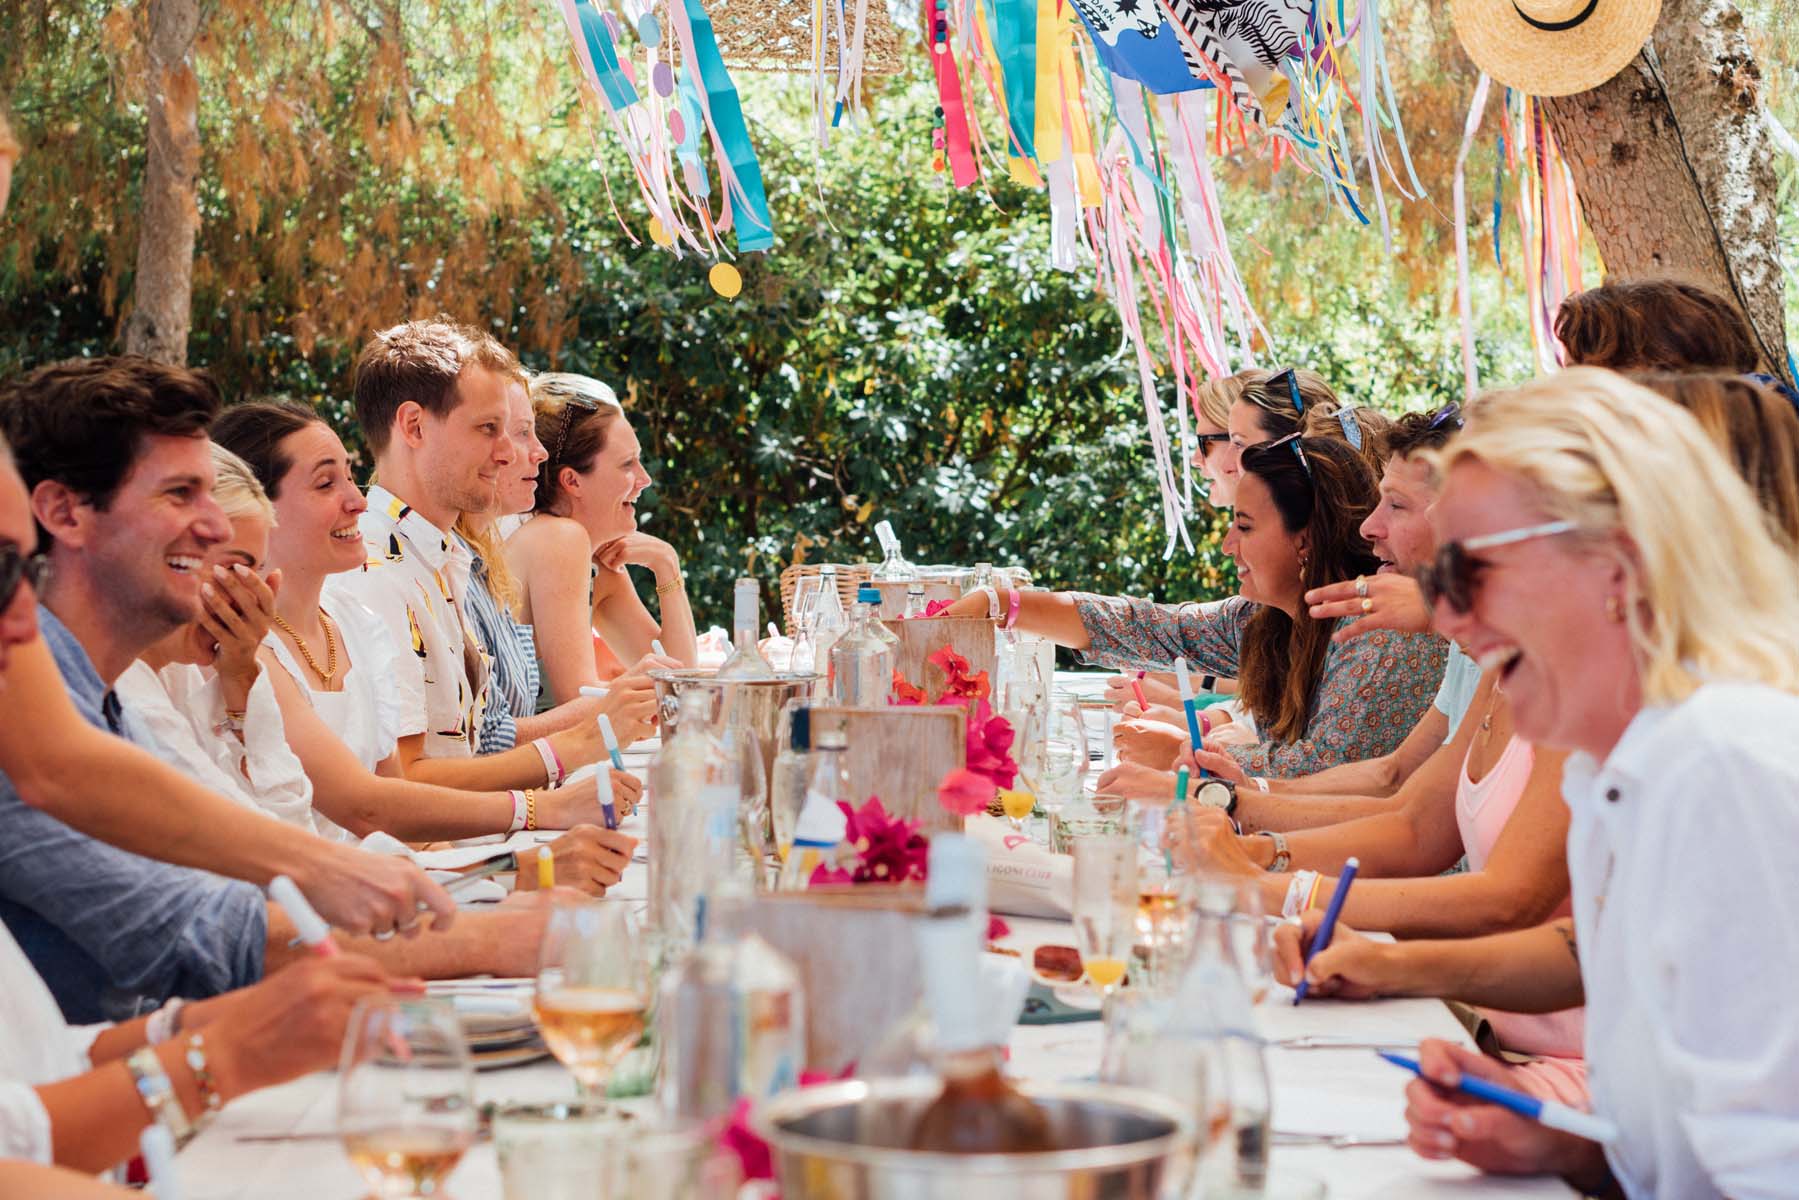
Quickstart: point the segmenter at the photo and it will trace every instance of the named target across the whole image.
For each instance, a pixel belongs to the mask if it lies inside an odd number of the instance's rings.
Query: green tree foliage
[[[373,328],[439,310],[489,327],[534,366],[589,372],[616,385],[639,429],[656,483],[642,507],[646,526],[683,552],[702,619],[722,618],[732,576],[750,568],[769,586],[787,561],[857,561],[873,553],[872,521],[891,518],[915,561],[1028,563],[1041,583],[1182,597],[1221,595],[1234,584],[1213,517],[1194,522],[1199,553],[1166,560],[1140,399],[1116,314],[1090,274],[1051,270],[1046,197],[1006,182],[958,194],[930,169],[931,89],[922,69],[878,87],[872,117],[818,154],[807,139],[802,80],[738,74],[777,222],[777,249],[743,261],[744,293],[725,302],[705,284],[706,263],[652,248],[625,169],[602,122],[579,95],[564,33],[550,5],[462,0],[218,0],[198,52],[205,151],[192,361],[211,366],[235,397],[283,391],[312,401],[358,443],[347,416],[347,375],[356,347]],[[1400,207],[1395,254],[1328,204],[1319,183],[1245,161],[1218,169],[1236,253],[1274,341],[1264,360],[1314,365],[1352,398],[1392,410],[1436,404],[1462,391],[1447,197],[1471,76],[1434,6],[1415,0],[1398,8],[1389,37],[1408,130],[1429,197]],[[0,26],[21,32],[0,49],[0,95],[9,95],[26,151],[0,257],[0,372],[116,347],[133,258],[142,131],[136,9],[43,0],[0,0]],[[1486,223],[1492,178],[1491,127],[1469,172],[1478,346],[1483,379],[1497,383],[1530,370],[1519,289],[1496,271]],[[1515,261],[1516,226],[1509,214],[1502,249]]]

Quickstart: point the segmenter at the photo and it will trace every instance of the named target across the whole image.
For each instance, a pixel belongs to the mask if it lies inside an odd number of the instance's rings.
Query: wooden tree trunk
[[[185,363],[190,329],[194,246],[199,218],[195,193],[200,151],[197,123],[198,88],[191,53],[199,22],[199,0],[149,0],[149,19],[147,152],[132,312],[125,328],[125,351],[172,363]]]
[[[1586,93],[1544,100],[1546,112],[1572,172],[1586,217],[1608,272],[1621,277],[1673,274],[1732,295],[1749,317],[1759,341],[1765,369],[1790,378],[1784,322],[1784,283],[1777,239],[1776,188],[1771,145],[1760,96],[1761,75],[1743,34],[1741,17],[1731,0],[1666,0],[1652,42],[1618,77]]]

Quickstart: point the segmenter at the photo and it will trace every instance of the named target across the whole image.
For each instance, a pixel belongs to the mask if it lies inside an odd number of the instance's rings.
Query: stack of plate
[[[532,1013],[534,980],[526,979],[479,979],[434,981],[427,984],[429,995],[450,999],[457,1009],[476,1070],[491,1070],[520,1065],[548,1057],[549,1052],[540,1038]]]

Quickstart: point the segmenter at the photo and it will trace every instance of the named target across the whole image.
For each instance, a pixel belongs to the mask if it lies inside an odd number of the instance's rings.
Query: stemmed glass
[[[548,920],[541,945],[533,1011],[546,1044],[557,1059],[574,1074],[582,1099],[597,1103],[604,1098],[611,1073],[642,1037],[649,1005],[649,972],[644,939],[629,902],[601,901],[557,907]]]
[[[443,1000],[382,998],[361,1001],[351,1015],[340,1064],[339,1127],[347,1155],[380,1200],[434,1197],[477,1135],[478,1115],[473,1099],[473,1073],[462,1026],[452,1005]]]
[[[1273,929],[1280,923],[1278,917],[1270,918],[1264,910],[1262,893],[1257,882],[1202,875],[1191,885],[1200,916],[1213,922],[1252,1002],[1261,1004],[1273,985]]]
[[[796,581],[793,604],[794,622],[794,641],[789,670],[794,673],[808,673],[815,670],[816,645],[814,627],[820,584],[819,576],[803,576]]]
[[[1135,941],[1137,901],[1137,858],[1134,838],[1125,834],[1099,834],[1076,837],[1073,844],[1073,889],[1072,906],[1076,940],[1086,978],[1108,998],[1123,979]]]

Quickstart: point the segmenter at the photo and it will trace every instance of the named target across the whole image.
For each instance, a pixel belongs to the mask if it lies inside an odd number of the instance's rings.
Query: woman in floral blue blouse
[[[1222,547],[1236,561],[1241,594],[1218,603],[1172,605],[1082,593],[1014,592],[964,597],[946,615],[976,616],[997,611],[1000,621],[1075,649],[1090,663],[1121,668],[1166,670],[1182,655],[1196,672],[1239,679],[1239,700],[1254,717],[1261,740],[1252,746],[1212,747],[1232,754],[1250,775],[1292,777],[1391,752],[1403,739],[1434,698],[1443,676],[1447,645],[1433,635],[1377,632],[1336,644],[1330,639],[1339,622],[1312,620],[1301,599],[1308,589],[1374,572],[1379,566],[1357,529],[1377,501],[1376,482],[1364,457],[1339,438],[1290,436],[1244,450],[1234,518]]]

